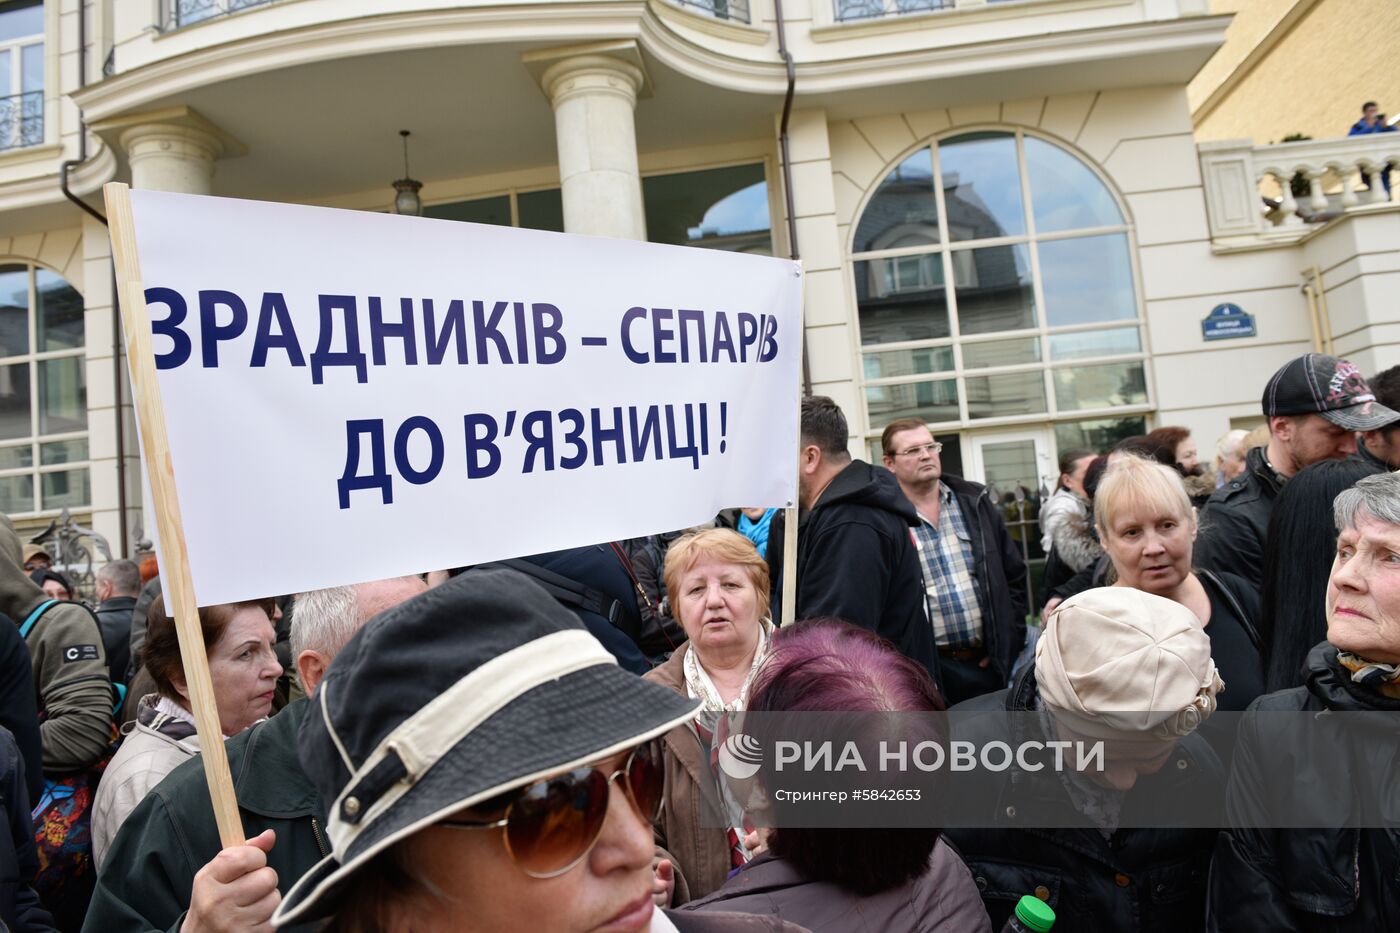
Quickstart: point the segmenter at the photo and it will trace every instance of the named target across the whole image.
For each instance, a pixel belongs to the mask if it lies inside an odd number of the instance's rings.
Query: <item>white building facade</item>
[[[1368,375],[1400,362],[1400,206],[1361,179],[1400,154],[1387,137],[1260,146],[1249,140],[1196,144],[1185,85],[1219,45],[1229,18],[1208,15],[1206,0],[625,0],[491,4],[417,0],[26,0],[0,4],[0,77],[10,80],[0,124],[0,434],[0,511],[37,523],[68,507],[116,544],[142,524],[136,444],[113,325],[110,252],[103,223],[64,195],[59,182],[99,212],[101,183],[385,211],[404,168],[399,130],[410,129],[409,160],[428,216],[800,256],[806,268],[805,332],[811,390],[836,398],[850,419],[853,451],[871,457],[883,426],[897,417],[921,417],[944,444],[945,469],[1006,488],[1053,485],[1056,453],[1175,423],[1191,428],[1204,451],[1229,428],[1257,422],[1263,382],[1285,360],[1315,348],[1351,358]],[[1207,341],[1202,319],[1226,303],[1253,315],[1256,335]],[[783,47],[793,59],[786,162],[780,134],[790,82]]]

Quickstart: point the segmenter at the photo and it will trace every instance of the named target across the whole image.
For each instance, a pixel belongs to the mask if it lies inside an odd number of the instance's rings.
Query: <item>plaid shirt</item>
[[[922,522],[911,533],[919,555],[926,592],[926,603],[937,646],[952,648],[976,647],[982,644],[983,616],[974,575],[974,554],[967,522],[951,489],[945,484],[940,484],[941,503],[937,527],[921,515]]]

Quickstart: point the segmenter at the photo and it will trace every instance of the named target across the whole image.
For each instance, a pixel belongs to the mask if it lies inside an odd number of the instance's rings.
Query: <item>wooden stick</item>
[[[780,626],[785,627],[794,623],[796,612],[797,574],[797,550],[798,520],[800,505],[801,407],[803,393],[801,375],[799,370],[796,413],[799,429],[797,458],[799,463],[797,496],[799,500],[784,511],[784,530],[782,564],[782,601]],[[804,294],[799,295],[799,314],[796,352],[800,360],[805,336],[805,276],[801,283]],[[794,260],[795,265],[800,265],[799,261]]]
[[[201,756],[223,847],[242,845],[246,842],[232,782],[194,592],[152,345],[152,334],[144,296],[128,185],[114,182],[104,187],[136,415],[140,423],[143,454],[147,465],[162,553],[160,572],[167,611],[173,611],[187,687],[201,747]]]

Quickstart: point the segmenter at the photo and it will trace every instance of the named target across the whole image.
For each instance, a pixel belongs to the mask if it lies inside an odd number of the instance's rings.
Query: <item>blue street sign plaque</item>
[[[1257,336],[1254,317],[1234,303],[1223,303],[1216,306],[1201,322],[1203,339],[1207,341]]]

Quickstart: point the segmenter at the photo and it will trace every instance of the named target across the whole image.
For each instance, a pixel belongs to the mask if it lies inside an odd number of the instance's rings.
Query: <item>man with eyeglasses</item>
[[[1014,660],[1024,644],[1028,605],[1024,561],[1011,539],[997,507],[984,486],[942,472],[940,453],[942,447],[921,420],[904,418],[887,425],[882,436],[883,461],[920,517],[912,532],[922,572],[927,611],[936,644],[943,692],[950,705],[1006,687]]]

